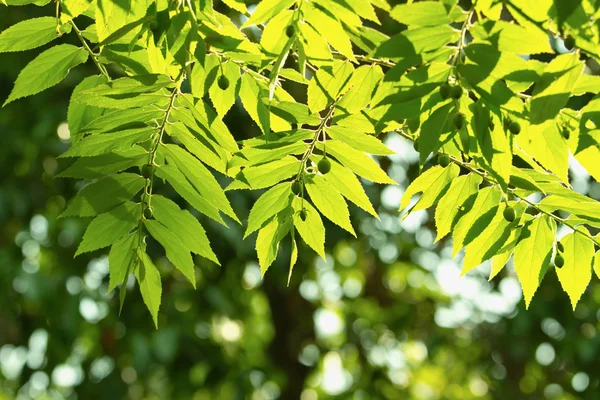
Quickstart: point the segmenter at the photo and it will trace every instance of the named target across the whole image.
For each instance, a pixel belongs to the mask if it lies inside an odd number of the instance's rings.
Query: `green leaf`
[[[556,57],[549,63],[540,79],[536,82],[531,100],[531,104],[530,119],[532,124],[540,124],[554,118],[567,103],[576,84],[583,71],[584,63],[579,60],[579,56],[575,54],[564,54]]]
[[[514,252],[514,261],[515,269],[523,290],[526,306],[528,308],[533,296],[539,285],[550,262],[555,236],[555,225],[554,221],[546,216],[540,215],[527,224],[523,228]]]
[[[148,126],[154,121],[156,126],[159,120],[164,119],[164,113],[153,107],[152,108],[144,109],[139,108],[111,110],[85,124],[80,130],[85,133],[93,133],[110,132],[119,129]],[[72,108],[75,104],[71,104]]]
[[[465,203],[465,201],[478,192],[479,186],[482,182],[482,177],[471,172],[471,174],[460,176],[453,180],[449,188],[444,195],[439,201],[435,213],[435,221],[437,229],[437,234],[435,242],[439,241],[449,233],[454,225],[461,206]]]
[[[146,11],[146,1],[112,0],[98,0],[95,13],[96,23],[96,28],[99,40],[103,41],[112,34],[116,32],[127,24],[138,20],[144,16]]]
[[[0,53],[7,52],[14,52],[28,50],[36,48],[50,42],[58,37],[56,30],[57,24],[56,18],[52,17],[40,17],[22,21],[8,28],[0,33]]]
[[[401,4],[394,7],[390,12],[390,17],[403,24],[417,26],[434,26],[448,24],[451,22],[449,18],[446,10],[442,2],[434,1],[423,1],[421,2],[406,4]]]
[[[306,177],[305,186],[312,201],[319,211],[330,220],[337,225],[341,227],[356,237],[356,234],[351,223],[347,204],[342,196],[337,190],[333,189],[323,177],[319,175]]]
[[[341,142],[333,140],[329,140],[326,145],[327,153],[333,155],[338,161],[358,175],[374,182],[386,184],[396,184],[377,164],[374,160],[361,151],[356,150]]]
[[[218,209],[207,201],[192,185],[180,171],[175,166],[169,165],[163,165],[155,169],[155,175],[167,181],[173,188],[184,200],[201,213],[225,226],[226,225],[219,213]]]
[[[137,279],[143,299],[153,319],[156,328],[158,329],[158,312],[161,302],[162,288],[159,270],[154,265],[150,257],[142,249],[138,248],[137,252],[140,260],[139,266],[135,271],[135,275]]]
[[[192,95],[186,94],[177,97],[181,100],[181,105],[191,112],[198,123],[206,128],[210,133],[216,142],[226,150],[232,152],[238,151],[238,147],[235,140],[227,127],[223,122],[215,113],[210,106],[200,99],[197,103],[195,103]]]
[[[294,211],[293,218],[293,222],[295,227],[304,241],[318,254],[325,260],[325,252],[324,248],[325,240],[325,229],[319,213],[308,201],[298,197],[293,197],[292,206]],[[299,215],[300,210],[305,210],[306,214],[306,220],[302,220]]]
[[[287,35],[281,34],[286,31],[286,30],[289,25],[296,26],[293,20],[294,12],[290,10],[284,10],[272,18],[266,25],[260,37],[260,43],[264,50],[269,56],[274,58],[281,54],[289,39]]]
[[[79,159],[65,170],[55,177],[59,178],[96,179],[122,171],[134,166],[141,166],[148,162],[148,154],[145,149],[139,146],[134,146],[133,148],[123,151],[117,151],[97,156],[81,158]]]
[[[76,252],[75,256],[87,252],[102,248],[113,244],[137,226],[141,213],[139,204],[130,202],[127,202],[105,213],[99,215],[91,221]]]
[[[270,131],[270,113],[268,107],[260,99],[265,96],[266,92],[262,90],[256,81],[251,75],[246,73],[241,77],[241,85],[239,95],[244,107],[250,116],[257,124],[260,128],[263,134],[267,135]]]
[[[352,48],[352,45],[350,39],[344,30],[341,24],[333,14],[331,14],[331,11],[322,9],[313,5],[315,3],[306,3],[302,10],[302,12],[305,18],[316,30],[321,36],[325,38],[330,45],[351,61],[356,62]]]
[[[162,74],[146,74],[130,77],[124,77],[104,83],[94,87],[82,91],[82,95],[111,96],[128,95],[149,93],[153,93],[163,89],[173,89],[175,85],[174,81],[167,76]]]
[[[528,54],[553,53],[548,36],[546,33],[534,28],[532,29],[502,20],[498,21],[485,20],[477,23],[468,31],[478,40],[487,40],[500,51],[513,52],[519,54]]]
[[[72,68],[83,63],[87,60],[88,54],[83,48],[79,48],[68,44],[62,44],[53,47],[41,53],[22,70],[17,78],[14,87],[4,105],[8,104],[13,101],[20,98],[36,94],[61,82],[67,75]]]
[[[512,231],[516,229],[521,216],[527,207],[525,203],[521,202],[515,204],[511,202],[509,205],[514,208],[517,216],[514,221],[510,222],[505,219],[503,213],[506,208],[505,204],[501,203],[497,210],[496,214],[492,220],[482,233],[475,238],[470,244],[466,246],[461,275],[463,275],[492,257],[501,250],[510,237]]]
[[[332,53],[325,39],[309,24],[298,24],[300,34],[297,42],[300,54],[302,54],[305,61],[319,67],[317,72],[322,70],[322,67],[330,67],[332,63]],[[305,65],[305,63],[301,63],[301,65]]]
[[[284,10],[288,8],[295,3],[295,0],[262,0],[258,5],[254,11],[251,16],[241,27],[241,29],[245,28],[252,25],[257,25],[266,21],[270,19]]]
[[[600,219],[600,202],[587,197],[579,196],[574,192],[574,196],[572,197],[562,195],[551,195],[546,197],[539,202],[537,206],[539,209],[548,212],[552,212],[559,210],[574,214],[581,217],[587,217],[595,219]]]
[[[61,4],[61,13],[60,18],[62,23],[68,22],[80,15],[84,13],[90,6],[93,0],[63,0]]]
[[[154,218],[161,223],[176,235],[183,244],[192,252],[208,259],[220,265],[218,260],[211,248],[210,243],[205,231],[200,223],[191,213],[186,210],[181,210],[177,204],[165,197],[158,195],[153,195],[151,200],[153,209]]]
[[[67,117],[68,124],[70,135],[72,139],[72,143],[75,144],[80,140],[82,128],[89,123],[102,115],[104,110],[101,108],[71,102],[69,105]],[[97,76],[91,76],[86,78],[77,85],[73,91],[72,97],[75,97],[82,91],[106,82],[106,78],[101,75]]]
[[[513,253],[518,242],[523,226],[518,226],[510,231],[510,234],[503,247],[499,250],[496,253],[492,258],[491,263],[491,268],[490,273],[489,280],[492,280],[504,267],[507,263]]]
[[[417,28],[406,30],[392,37],[379,45],[373,54],[375,57],[388,58],[394,60],[398,60],[413,57],[421,57],[422,53],[439,50],[447,44],[455,42],[459,39],[459,33],[460,32],[446,25],[441,26]]]
[[[516,188],[521,189],[528,191],[535,192],[540,192],[545,193],[543,189],[539,186],[535,180],[529,176],[526,172],[519,168],[512,166],[509,184]]]
[[[269,221],[263,228],[259,230],[256,242],[256,248],[262,275],[264,275],[269,267],[276,258],[279,248],[279,243],[287,234],[291,227],[290,215],[288,209],[272,217]]]
[[[372,135],[357,131],[353,129],[339,126],[333,126],[325,130],[327,133],[333,139],[341,141],[357,150],[375,155],[379,155],[383,156],[395,154],[396,153],[381,142],[381,141]]]
[[[206,167],[197,159],[178,146],[170,144],[160,146],[165,150],[168,163],[175,165],[181,171],[197,190],[209,203],[229,216],[239,223],[238,219],[222,189],[214,177]]]
[[[92,135],[86,137],[82,139],[75,144],[68,150],[60,156],[61,158],[70,157],[87,157],[96,156],[109,153],[115,151],[126,151],[131,149],[133,145],[150,140],[156,129],[149,127],[138,128],[120,131],[112,133]]]
[[[490,223],[495,215],[501,199],[502,193],[497,187],[486,187],[479,191],[473,205],[458,221],[453,231],[453,257],[465,246],[472,242],[478,236],[479,236]]]
[[[108,294],[120,284],[125,285],[128,273],[134,269],[138,261],[137,253],[137,249],[140,244],[140,239],[139,232],[138,231],[125,236],[112,245],[109,255],[109,281]]]
[[[240,78],[240,69],[238,65],[233,62],[224,62],[218,70],[218,76],[225,76],[229,82],[229,86],[224,90],[219,87],[218,83],[218,79],[215,79],[212,85],[210,86],[209,91],[210,98],[219,116],[222,117],[226,114],[234,103],[240,88],[239,82]]]
[[[282,159],[256,166],[247,167],[237,174],[236,179],[225,190],[248,189],[260,189],[269,187],[295,175],[299,172],[301,165],[297,158],[290,156],[284,156]]]
[[[224,3],[231,8],[242,13],[246,13],[247,9],[245,4],[243,0],[223,0],[223,4]]]
[[[181,142],[188,151],[194,155],[201,161],[220,172],[225,173],[227,166],[227,154],[214,142],[206,140],[198,131],[191,131],[187,126],[180,122],[175,122],[166,125],[166,132],[173,138]]]
[[[60,217],[66,217],[73,216],[86,217],[95,216],[110,210],[116,206],[129,200],[145,186],[145,179],[140,175],[129,173],[122,173],[107,177],[86,186],[78,193]]]
[[[600,251],[596,252],[596,253],[594,257],[593,264],[593,269],[597,277],[600,278]]]
[[[578,302],[591,280],[592,274],[592,260],[594,256],[594,243],[582,233],[590,234],[584,227],[578,227],[578,232],[573,232],[563,237],[560,242],[564,245],[564,267],[555,269],[563,289],[569,296],[574,311]]]
[[[532,157],[546,169],[552,172],[561,179],[562,182],[568,183],[568,162],[569,150],[567,144],[553,121],[549,121],[539,125],[531,125],[516,137],[516,141],[523,151]],[[539,143],[544,143],[544,146],[540,146]]]
[[[273,100],[275,92],[277,88],[279,73],[283,67],[286,61],[291,48],[296,40],[296,36],[294,35],[289,38],[281,52],[278,56],[270,72],[269,77],[269,96],[268,98],[269,102]]]
[[[144,220],[144,225],[152,236],[158,241],[165,250],[167,259],[191,282],[194,288],[196,287],[196,282],[194,264],[189,250],[182,242],[178,236],[170,231],[167,227],[157,220]]]
[[[311,113],[310,109],[304,104],[285,101],[271,104],[271,113],[290,122],[298,124],[304,124],[316,126],[320,124],[320,118],[315,114]]]
[[[452,104],[448,103],[440,107],[433,111],[421,126],[420,133],[418,140],[418,147],[420,155],[420,165],[422,166],[431,153],[435,153],[447,142],[455,135],[456,131],[453,127],[452,121],[453,109]]]
[[[410,211],[416,211],[428,208],[434,205],[444,194],[454,178],[458,176],[460,169],[456,164],[453,163],[444,168],[438,165],[431,168],[424,172],[408,186],[401,199],[399,211],[405,209],[409,204],[412,197],[418,193],[423,193],[421,197]],[[406,212],[404,219],[408,214]]]
[[[342,98],[338,103],[338,106],[345,109],[350,113],[356,113],[362,110],[370,103],[376,88],[379,83],[384,77],[384,73],[379,65],[374,64],[372,65],[364,65],[356,69],[352,75],[348,85],[350,89]]]
[[[473,114],[473,119],[471,125],[473,129],[485,161],[490,167],[488,169],[506,191],[509,182],[512,168],[512,158],[511,143],[506,130],[502,129],[501,121],[497,120],[494,121],[493,116],[481,101],[477,101],[472,108]]]
[[[288,277],[288,283],[287,281],[288,288],[291,279],[293,268],[295,265],[297,261],[298,255],[298,250],[295,238],[295,230],[293,226],[292,225],[291,232],[292,239],[291,242],[291,248],[290,263]]]
[[[252,147],[246,147],[232,158],[229,164],[230,169],[243,166],[247,169],[253,166],[266,163],[273,161],[279,161],[286,156],[292,154],[302,154],[307,150],[307,145],[300,140],[300,141],[293,143],[278,142],[273,141],[268,145]]]
[[[141,25],[147,22],[155,20],[155,16],[151,15],[148,15],[136,20],[128,23],[122,26],[113,32],[101,41],[97,46],[105,46],[114,42],[115,42],[124,37],[129,33]]]
[[[331,169],[324,177],[328,185],[342,194],[346,198],[372,215],[379,219],[379,218],[364,190],[360,182],[354,173],[334,160],[331,160]]]
[[[311,112],[315,113],[324,110],[328,104],[332,103],[337,97],[349,80],[354,69],[351,63],[340,61],[335,61],[331,70],[320,68],[312,78],[308,86],[308,106]]]
[[[244,235],[244,239],[253,232],[261,228],[265,222],[274,215],[288,207],[291,203],[293,196],[289,182],[284,182],[274,186],[261,195],[252,208],[249,215],[247,228]]]

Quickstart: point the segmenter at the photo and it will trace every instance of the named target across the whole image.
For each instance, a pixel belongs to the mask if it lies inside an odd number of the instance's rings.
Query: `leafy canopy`
[[[168,260],[195,286],[194,254],[218,263],[198,214],[224,225],[237,222],[246,225],[245,237],[255,233],[257,255],[263,275],[276,258],[281,241],[291,241],[290,278],[298,253],[297,241],[302,240],[319,255],[324,257],[324,217],[354,236],[348,201],[376,217],[377,213],[363,189],[363,181],[395,185],[374,157],[394,154],[377,136],[390,133],[415,142],[421,174],[407,187],[399,207],[405,214],[435,206],[436,242],[452,235],[454,256],[465,248],[464,273],[491,259],[491,279],[512,259],[528,305],[545,274],[553,267],[574,308],[600,263],[598,228],[600,224],[600,203],[573,190],[569,183],[570,154],[596,180],[600,179],[600,77],[587,74],[586,59],[600,60],[600,14],[598,1],[418,1],[391,7],[386,0],[262,0],[253,10],[238,0],[223,0],[244,23],[239,26],[205,0],[165,1],[58,0],[57,14],[23,21],[0,33],[0,52],[31,50],[53,42],[21,71],[4,105],[57,85],[77,66],[91,60],[99,72],[81,81],[72,94],[67,117],[73,146],[61,156],[74,160],[59,176],[89,181],[63,212],[63,217],[93,217],[76,254],[109,247],[110,291],[121,285],[120,298],[123,306],[129,274],[135,274],[144,301],[157,325],[161,297],[161,276],[145,248],[150,236],[163,247]],[[243,140],[232,134],[222,119],[238,99],[263,135]],[[241,221],[226,194],[234,190],[261,191],[246,220]],[[284,89],[286,82],[304,86],[307,102],[299,101]],[[389,38],[377,28],[390,19],[396,20],[399,32]],[[170,186],[191,208],[183,209],[164,194]],[[47,4],[48,0],[0,0],[4,5]],[[64,35],[75,35],[81,45],[57,44]],[[592,99],[581,108],[573,99],[584,94]],[[557,230],[563,226],[570,232],[557,243]]]

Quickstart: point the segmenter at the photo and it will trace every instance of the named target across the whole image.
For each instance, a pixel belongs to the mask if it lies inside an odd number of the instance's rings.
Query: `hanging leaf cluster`
[[[512,259],[528,305],[546,272],[553,267],[574,308],[591,279],[593,269],[600,273],[599,237],[600,203],[571,189],[568,164],[576,160],[596,180],[600,179],[600,77],[590,74],[585,62],[600,60],[600,7],[592,0],[574,2],[543,0],[418,1],[392,6],[385,0],[263,0],[251,8],[240,0],[225,0],[227,15],[215,10],[211,1],[57,0],[56,15],[25,20],[0,33],[0,53],[35,49],[52,42],[21,71],[4,105],[59,84],[71,69],[90,61],[99,73],[82,80],[73,91],[67,113],[72,145],[62,156],[73,161],[59,176],[87,181],[61,215],[92,218],[75,255],[109,247],[110,291],[119,286],[122,307],[129,275],[135,275],[144,301],[157,325],[161,297],[161,275],[145,249],[148,237],[160,243],[169,262],[195,286],[194,255],[219,263],[201,222],[205,217],[221,224],[244,223],[245,237],[255,234],[257,256],[263,275],[277,257],[281,241],[291,242],[290,277],[298,255],[298,241],[303,241],[319,255],[325,257],[325,218],[356,237],[349,211],[349,202],[377,218],[377,213],[363,189],[363,182],[395,185],[375,157],[395,154],[377,137],[394,133],[414,142],[419,155],[419,175],[407,188],[399,206],[404,215],[435,206],[436,241],[452,236],[453,256],[465,249],[463,274],[491,259],[491,279]],[[238,100],[263,134],[248,140],[236,137],[222,120]],[[246,220],[242,222],[228,199],[228,193],[241,190],[261,191]],[[284,89],[288,80],[305,88],[305,101],[300,101]],[[49,0],[0,0],[5,6],[46,5]],[[389,37],[378,28],[393,21],[398,33]],[[574,108],[572,100],[580,95],[591,98],[583,108]],[[73,36],[81,45],[57,44],[66,35]],[[557,241],[557,228],[565,226],[570,232]]]

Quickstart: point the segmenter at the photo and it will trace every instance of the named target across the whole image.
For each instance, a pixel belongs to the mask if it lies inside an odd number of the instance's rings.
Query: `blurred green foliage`
[[[55,158],[69,146],[64,134],[68,96],[82,78],[95,72],[90,64],[87,70],[79,69],[53,90],[16,102],[0,111],[0,170],[0,399],[303,399],[598,399],[600,380],[596,361],[600,355],[599,317],[600,289],[594,282],[573,314],[554,273],[548,274],[529,310],[525,312],[518,281],[507,267],[500,278],[488,283],[485,267],[460,279],[460,260],[452,262],[446,241],[433,245],[433,226],[428,212],[418,212],[402,222],[395,211],[404,187],[417,173],[417,153],[401,138],[389,136],[385,142],[400,154],[380,161],[401,187],[367,186],[368,193],[382,217],[379,221],[354,208],[353,220],[362,234],[355,240],[335,226],[328,226],[327,260],[321,260],[302,247],[291,285],[287,288],[286,247],[263,281],[255,260],[253,238],[241,242],[241,226],[225,229],[203,220],[223,267],[197,259],[198,289],[194,290],[161,259],[157,264],[163,276],[164,288],[159,327],[156,331],[131,280],[129,299],[119,317],[117,295],[107,295],[108,267],[106,252],[100,251],[72,258],[85,226],[80,220],[56,218],[78,187],[72,181],[53,178],[63,165]],[[0,63],[0,98],[6,99],[17,75],[32,57],[29,53],[7,53]],[[27,18],[53,14],[53,5],[45,7],[0,7],[0,30]],[[260,132],[239,106],[227,115],[227,125],[251,138]],[[573,170],[574,188],[597,199],[600,194],[599,184]],[[256,196],[241,192],[231,196],[235,209],[248,211]],[[387,29],[394,29],[392,20],[383,22]]]

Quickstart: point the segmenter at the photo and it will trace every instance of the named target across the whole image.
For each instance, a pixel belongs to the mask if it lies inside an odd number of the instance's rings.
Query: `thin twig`
[[[105,76],[109,82],[111,79],[107,71],[103,65],[99,61],[97,55],[92,50],[87,43],[87,42],[83,36],[81,31],[78,29],[73,20],[71,20],[70,23],[79,38],[85,49],[89,54],[92,59],[96,65],[101,74]]]

